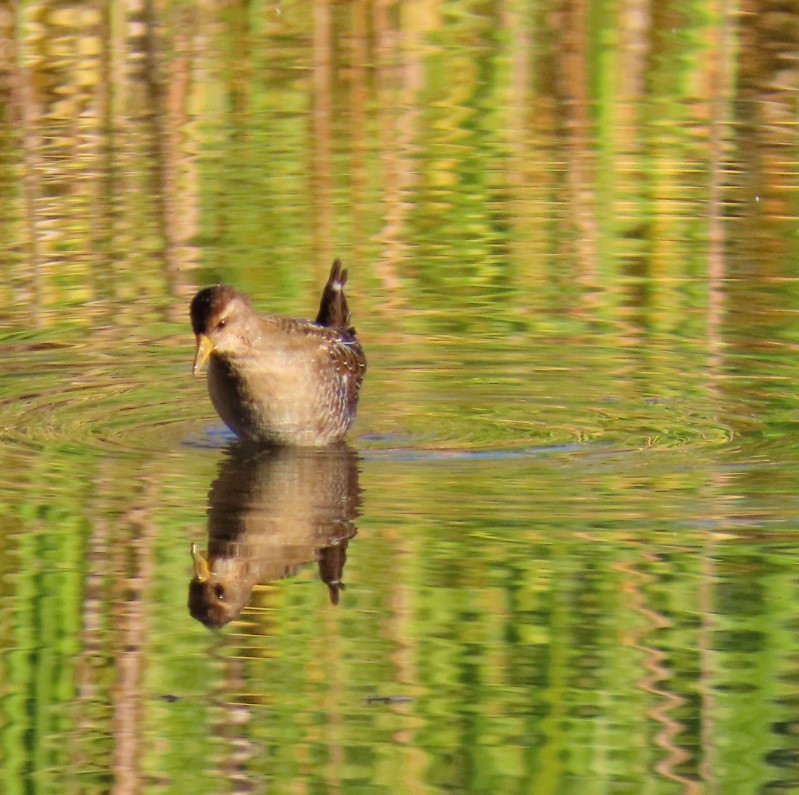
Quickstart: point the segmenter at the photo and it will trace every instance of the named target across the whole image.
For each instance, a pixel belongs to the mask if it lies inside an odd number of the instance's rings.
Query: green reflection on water
[[[0,161],[1,489],[0,755],[6,792],[212,792],[250,787],[420,792],[788,792],[796,778],[796,482],[795,405],[797,195],[793,11],[768,2],[745,17],[699,0],[656,9],[530,2],[373,4],[269,3],[124,5],[22,3],[0,10]],[[236,284],[265,309],[309,316],[333,255],[348,263],[355,321],[371,361],[353,444],[360,450],[363,505],[336,609],[312,563],[286,579],[259,584],[242,619],[214,636],[188,616],[189,544],[206,540],[208,495],[225,455],[203,384],[189,376],[193,346],[185,309],[195,288],[221,278]]]

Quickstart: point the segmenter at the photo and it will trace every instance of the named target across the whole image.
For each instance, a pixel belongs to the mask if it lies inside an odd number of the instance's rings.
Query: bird
[[[366,358],[353,326],[344,290],[348,275],[340,260],[335,259],[322,294],[315,321],[257,314],[248,298],[233,288],[220,284],[200,290],[191,301],[190,316],[196,344],[193,372],[197,376],[207,363],[207,385],[211,402],[225,425],[243,441],[265,446],[321,447],[340,442],[353,422],[366,369]]]

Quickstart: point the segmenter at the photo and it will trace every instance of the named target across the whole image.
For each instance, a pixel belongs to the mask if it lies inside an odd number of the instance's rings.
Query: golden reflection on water
[[[4,790],[151,792],[272,788],[561,792],[568,788],[663,792],[791,791],[796,775],[796,477],[797,223],[797,11],[776,0],[737,5],[696,0],[653,6],[564,2],[202,2],[190,3],[22,2],[0,6],[0,342],[2,606],[0,755]],[[270,310],[304,316],[334,255],[348,265],[355,324],[374,356],[352,443],[363,454],[312,458],[286,453],[244,459],[216,432],[202,385],[192,381],[187,301],[198,286],[227,279]],[[193,542],[247,610],[222,633],[210,635],[185,613]],[[334,608],[320,577],[334,594],[360,511],[344,596]]]

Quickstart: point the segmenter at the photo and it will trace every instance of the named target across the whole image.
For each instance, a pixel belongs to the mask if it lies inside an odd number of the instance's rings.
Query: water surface
[[[797,708],[799,581],[795,360],[799,337],[796,13],[777,2],[739,9],[697,0],[658,8],[541,2],[217,3],[23,4],[0,11],[0,264],[0,506],[0,639],[0,773],[6,793],[283,792],[788,793],[799,787]],[[370,363],[359,415],[345,449],[244,453],[215,417],[202,379],[192,379],[188,303],[197,288],[224,279],[266,311],[310,317],[334,255],[350,268],[349,298]]]

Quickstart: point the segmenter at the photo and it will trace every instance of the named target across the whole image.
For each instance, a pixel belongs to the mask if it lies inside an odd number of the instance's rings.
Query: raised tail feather
[[[318,313],[315,322],[320,325],[346,331],[351,334],[355,334],[355,330],[350,324],[350,313],[344,291],[344,287],[346,283],[348,274],[343,268],[340,260],[336,259],[333,263],[328,281],[323,290]]]

